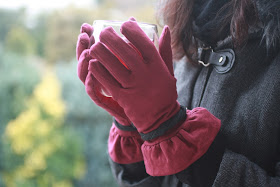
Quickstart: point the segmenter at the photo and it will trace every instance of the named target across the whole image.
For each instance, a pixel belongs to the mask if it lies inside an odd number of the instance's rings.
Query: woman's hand
[[[218,133],[221,125],[220,120],[214,116],[204,108],[196,108],[191,111],[179,106],[177,101],[176,80],[173,75],[172,59],[170,31],[166,26],[160,38],[159,47],[159,52],[152,42],[141,29],[135,21],[127,21],[121,26],[121,31],[128,41],[127,42],[117,35],[112,28],[106,28],[101,32],[100,41],[93,45],[90,49],[90,55],[96,59],[89,62],[89,70],[94,78],[101,83],[112,97],[124,110],[129,119],[131,120],[141,135],[142,139],[146,140],[141,147],[146,170],[149,175],[156,176],[162,176],[175,174],[185,169],[193,163],[205,153]]]
[[[124,164],[128,164],[143,161],[143,156],[141,150],[141,146],[143,142],[141,138],[136,129],[132,127],[130,121],[124,112],[123,108],[111,97],[108,97],[101,93],[106,89],[95,78],[92,74],[88,69],[89,63],[99,62],[90,56],[89,49],[94,42],[94,37],[92,36],[93,30],[92,26],[88,24],[83,24],[81,28],[81,32],[78,38],[76,49],[76,53],[78,61],[78,76],[85,85],[86,91],[90,97],[97,105],[101,107],[114,116],[116,121],[113,122],[113,126],[110,130],[108,142],[108,151],[110,156],[112,160],[118,163]]]
[[[119,106],[119,104],[111,97],[107,97],[100,92],[105,89],[100,83],[100,82],[96,80],[88,70],[89,63],[90,61],[94,62],[98,60],[92,58],[89,53],[89,48],[94,44],[95,40],[92,34],[93,32],[93,27],[86,23],[81,26],[81,33],[79,34],[76,49],[76,54],[78,61],[78,65],[77,70],[78,76],[83,83],[85,84],[86,90],[91,99],[99,106],[103,108],[111,114],[121,124],[128,127],[131,123],[124,112],[123,108]]]
[[[130,20],[124,23],[121,28],[121,32],[130,43],[125,42],[112,28],[105,28],[100,35],[100,41],[93,45],[90,50],[90,53],[96,60],[91,61],[89,65],[89,72],[105,87],[108,92],[119,105],[124,108],[125,113],[133,123],[140,133],[148,133],[158,128],[164,122],[175,115],[179,111],[180,107],[177,101],[176,80],[173,75],[172,59],[170,31],[167,26],[164,29],[160,41],[159,52],[152,42],[141,29],[135,21]]]

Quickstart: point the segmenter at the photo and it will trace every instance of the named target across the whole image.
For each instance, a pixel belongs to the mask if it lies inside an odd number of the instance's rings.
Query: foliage
[[[128,11],[125,12],[114,8],[111,1],[106,1],[99,7],[93,8],[92,10],[88,9],[78,9],[73,7],[69,7],[63,10],[52,12],[54,13],[50,14],[46,22],[48,26],[46,28],[47,31],[46,36],[46,41],[44,49],[44,53],[48,62],[53,63],[59,61],[70,61],[75,57],[75,53],[74,53],[78,35],[80,30],[81,23],[87,23],[91,24],[95,19],[119,20],[124,21],[128,19],[132,14],[140,21],[155,23],[154,14],[153,8],[150,6],[146,6],[136,10],[134,8],[134,12]]]
[[[25,108],[25,99],[29,97],[32,93],[32,91],[35,86],[39,81],[38,68],[35,68],[34,64],[29,61],[26,57],[19,56],[14,54],[10,52],[5,52],[0,49],[0,138],[2,138],[3,133],[7,124],[10,120],[15,119]],[[0,186],[3,186],[3,181],[1,178],[1,171],[3,171],[3,165],[5,162],[3,156],[5,152],[3,149],[3,141],[0,141]]]
[[[32,93],[35,86],[40,80],[39,73],[39,69],[34,62],[29,58],[18,55],[13,53],[0,50],[0,104],[0,136],[3,129],[8,122],[16,117],[24,109],[25,105],[25,99],[29,97]]]
[[[81,24],[85,22],[90,24],[96,19],[119,20],[124,21],[133,15],[138,21],[155,23],[154,12],[149,0],[138,1],[134,0],[128,1],[118,0],[114,1],[106,0],[98,0],[97,6],[91,7],[78,8],[71,6],[54,11],[42,12],[38,15],[28,17],[24,8],[16,10],[8,10],[0,9],[0,136],[0,186],[14,187],[53,186],[88,186],[93,187],[98,186],[116,186],[108,163],[107,146],[107,140],[112,118],[107,112],[94,104],[86,94],[84,86],[77,77],[76,71],[75,48]],[[58,80],[51,73],[40,82],[45,69],[54,70]],[[61,83],[61,94],[57,82]]]
[[[48,31],[48,27],[47,23],[49,15],[49,14],[42,12],[36,18],[33,23],[33,25],[32,29],[29,29],[32,31],[30,31],[33,37],[34,41],[36,41],[36,49],[35,53],[39,56],[44,58],[45,56],[46,48],[45,50],[46,44],[46,38]]]
[[[46,38],[45,49],[44,53],[49,63],[52,63],[63,60],[65,61],[69,61],[75,57],[75,52],[74,54],[78,34],[80,30],[80,27],[85,20],[88,20],[90,16],[87,16],[88,11],[83,10],[74,8],[70,7],[61,11],[56,11],[49,15],[47,22],[47,31]]]
[[[0,43],[4,43],[3,42],[5,39],[7,34],[11,29],[12,27],[19,26],[19,27],[24,26],[25,22],[25,9],[23,8],[16,10],[10,10],[0,9],[0,26],[1,24],[0,31]]]
[[[73,128],[78,135],[83,138],[85,152],[84,152],[87,162],[87,169],[83,178],[77,182],[77,186],[107,186],[114,187],[116,184],[111,173],[108,161],[107,148],[107,142],[108,134],[112,121],[112,117],[108,115],[108,113],[94,104],[86,93],[83,83],[78,78],[76,74],[76,59],[70,63],[60,63],[56,65],[56,73],[62,85],[62,94],[67,111],[65,122]]]
[[[5,40],[5,47],[7,51],[12,51],[17,54],[22,55],[27,55],[34,54],[35,52],[36,44],[34,38],[29,34],[28,30],[23,27],[15,26],[16,27],[12,27],[10,31],[8,33]]]
[[[32,96],[27,103],[27,109],[20,114],[16,119],[9,122],[5,131],[5,145],[4,168],[3,177],[5,182],[8,187],[26,186],[72,186],[72,180],[80,178],[83,174],[85,166],[81,152],[81,142],[76,135],[67,128],[62,126],[65,112],[65,107],[63,103],[60,99],[60,90],[59,85],[53,74],[47,74],[40,84],[35,88]]]

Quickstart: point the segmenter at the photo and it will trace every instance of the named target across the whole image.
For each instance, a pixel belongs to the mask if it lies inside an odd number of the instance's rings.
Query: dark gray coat
[[[184,58],[175,64],[175,74],[177,81],[178,100],[180,104],[190,109],[200,106],[205,108],[222,121],[221,131],[214,142],[205,155],[188,168],[180,173],[169,176],[159,177],[154,177],[148,176],[145,172],[144,164],[142,162],[128,165],[121,165],[111,162],[113,172],[121,186],[153,187],[160,186],[172,187],[203,186],[219,186],[224,187],[251,186],[255,187],[274,186],[280,186],[280,72],[279,34],[280,22],[280,1],[262,1],[260,0],[256,2],[264,26],[257,32],[250,33],[250,38],[245,46],[239,49],[233,47],[231,38],[220,41],[214,49],[215,53],[227,49],[233,49],[235,56],[234,63],[228,72],[222,73],[216,70],[217,66],[212,64],[207,67],[201,65],[188,63]],[[273,12],[277,17],[267,18],[269,11]],[[273,21],[278,20],[278,23],[270,23],[271,19]],[[268,8],[264,10],[259,7]],[[267,16],[263,15],[267,12]]]

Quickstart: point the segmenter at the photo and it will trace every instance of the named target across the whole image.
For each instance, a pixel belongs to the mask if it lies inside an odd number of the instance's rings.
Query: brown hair
[[[172,46],[174,57],[174,59],[178,59],[186,55],[190,61],[194,61],[193,58],[197,51],[197,41],[194,36],[192,27],[193,21],[192,12],[195,0],[165,0],[160,2],[160,8],[157,14],[158,19],[170,27],[172,40]],[[217,32],[221,32],[226,25],[230,25],[230,31],[233,38],[234,43],[235,47],[239,47],[243,45],[246,41],[248,36],[248,32],[249,26],[256,24],[257,20],[257,16],[255,4],[250,0],[232,0],[225,5],[220,10],[217,15],[219,15],[222,11],[227,10],[227,14],[223,18],[223,27]]]

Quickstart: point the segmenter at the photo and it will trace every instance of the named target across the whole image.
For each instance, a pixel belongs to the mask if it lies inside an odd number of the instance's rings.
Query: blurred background
[[[0,3],[0,139],[0,187],[96,187],[113,187],[117,185],[111,173],[108,161],[107,150],[107,138],[112,119],[104,110],[99,108],[90,100],[85,91],[84,86],[78,78],[76,71],[77,61],[75,57],[75,49],[78,33],[83,22],[90,23],[97,19],[119,20],[124,21],[133,15],[138,21],[156,23],[154,14],[155,6],[155,0],[61,0],[37,1],[33,0],[8,0]]]

